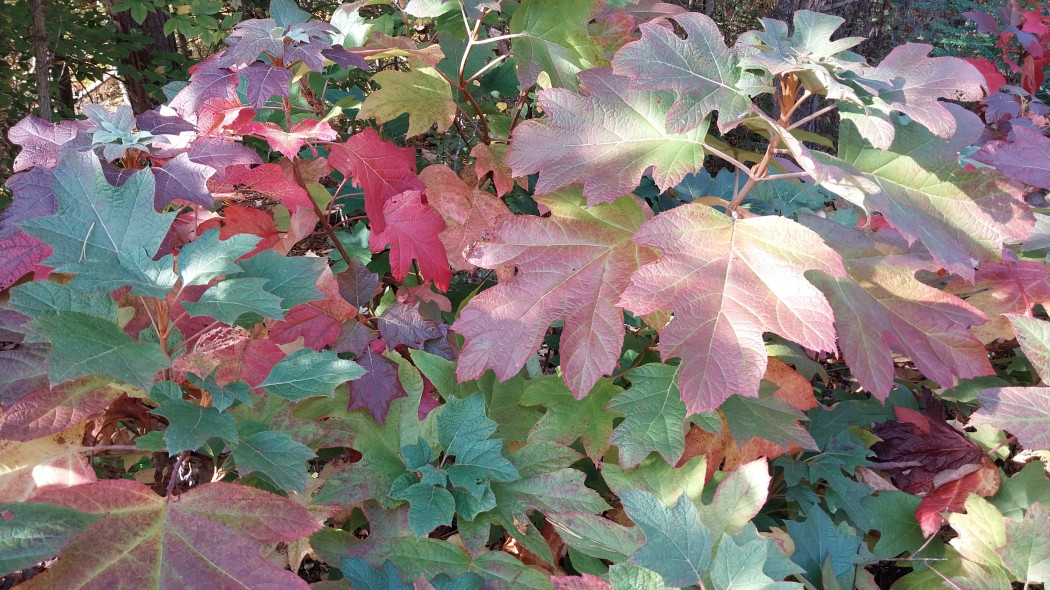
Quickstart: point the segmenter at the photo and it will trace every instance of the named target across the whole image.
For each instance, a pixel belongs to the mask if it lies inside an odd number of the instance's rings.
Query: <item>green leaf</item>
[[[825,560],[830,559],[836,577],[844,576],[855,568],[853,559],[858,553],[862,544],[862,540],[847,523],[843,522],[836,527],[827,514],[816,506],[805,521],[789,521],[784,524],[795,546],[795,552],[790,556],[793,561],[804,569],[806,578],[810,580],[821,580],[821,570]]]
[[[208,316],[232,326],[239,316],[245,313],[255,313],[264,317],[279,319],[284,317],[280,299],[264,290],[263,285],[266,279],[256,278],[238,278],[226,279],[212,286],[205,291],[197,302],[183,302],[183,305],[192,316]]]
[[[558,532],[567,545],[587,555],[616,562],[624,561],[646,541],[639,528],[620,525],[602,516],[578,512],[566,512],[564,513],[547,515],[547,519]]]
[[[412,485],[402,491],[399,497],[410,502],[409,522],[412,529],[418,537],[423,537],[439,526],[450,526],[456,508],[454,499],[451,493],[445,488],[420,482]]]
[[[635,468],[625,470],[614,464],[608,463],[603,466],[602,474],[611,489],[618,494],[633,490],[647,491],[655,496],[663,503],[667,505],[673,504],[679,496],[684,494],[692,500],[696,505],[700,505],[706,477],[706,458],[702,455],[692,458],[679,468],[670,465],[657,455],[650,455]]]
[[[718,549],[712,560],[710,574],[713,590],[765,590],[795,588],[801,588],[799,584],[778,583],[763,572],[763,566],[766,561],[768,546],[763,542],[758,540],[739,545],[728,535],[723,535],[719,543]]]
[[[235,263],[236,259],[254,249],[260,238],[250,234],[237,234],[226,240],[220,240],[220,228],[213,228],[200,235],[193,241],[182,247],[179,253],[179,274],[185,286],[204,284],[222,275],[240,274],[241,268]]]
[[[885,558],[895,558],[905,552],[913,553],[921,546],[925,540],[914,513],[923,499],[901,491],[892,490],[890,491],[879,491],[878,495],[860,498],[861,505],[868,514],[880,533],[880,537],[873,550],[875,556]]]
[[[232,414],[220,411],[213,407],[205,407],[180,399],[171,399],[151,412],[166,418],[169,424],[163,435],[169,454],[175,454],[185,450],[196,450],[205,445],[209,438],[218,437],[228,441],[237,440],[236,420]]]
[[[619,412],[605,411],[606,406],[612,398],[624,390],[607,379],[600,380],[585,398],[578,400],[570,392],[563,379],[557,376],[546,376],[528,381],[521,399],[521,404],[525,406],[546,406],[546,412],[532,428],[528,436],[529,443],[552,441],[568,446],[580,439],[588,456],[596,463],[603,457],[610,444],[609,436],[613,431],[613,421],[620,416]]]
[[[787,449],[791,443],[796,443],[804,449],[817,450],[817,446],[811,435],[796,421],[808,419],[803,413],[784,401],[771,395],[767,395],[756,398],[733,395],[722,404],[720,409],[724,412],[731,435],[738,445],[743,446],[754,437],[760,437],[771,441]]]
[[[672,509],[647,492],[625,492],[619,495],[628,515],[644,532],[647,542],[631,556],[631,561],[659,573],[667,585],[678,588],[699,583],[711,564],[713,540],[709,529],[701,523],[693,503],[683,494]]]
[[[989,500],[1005,517],[1017,520],[1021,519],[1028,507],[1037,502],[1041,503],[1045,506],[1050,505],[1050,486],[1043,461],[1033,461],[1024,466],[1020,471],[1007,478],[1001,471],[1000,478],[1001,484],[997,493]]]
[[[310,14],[300,9],[295,0],[270,0],[269,9],[270,17],[274,19],[279,27],[287,29],[291,25],[307,22],[310,18]]]
[[[546,72],[552,86],[576,90],[578,86],[577,73],[584,70],[608,65],[601,44],[587,34],[587,24],[595,13],[595,0],[585,0],[569,3],[560,3],[555,0],[525,0],[517,9],[510,21],[510,33],[521,36],[511,39],[511,45],[518,69],[518,78],[522,88],[535,84],[541,72]]]
[[[51,383],[60,383],[87,375],[104,374],[120,379],[143,390],[149,390],[157,372],[170,366],[170,359],[157,344],[135,341],[116,324],[81,312],[68,311],[37,318],[28,326],[52,342],[48,372]]]
[[[453,99],[450,85],[435,69],[418,60],[411,60],[411,71],[384,70],[373,75],[371,79],[382,87],[366,96],[357,116],[361,120],[373,118],[381,124],[393,120],[405,113],[409,113],[409,123],[406,136],[411,137],[427,132],[436,125],[436,131],[440,133],[445,131],[453,124],[458,107]]]
[[[362,377],[365,370],[352,361],[341,359],[333,351],[319,352],[305,347],[289,355],[275,365],[268,376],[258,387],[264,388],[272,394],[295,401],[315,396],[331,397],[336,387],[344,382]]]
[[[44,263],[56,267],[57,272],[80,274],[90,272],[104,273],[97,281],[74,278],[71,286],[78,290],[94,290],[93,283],[100,282],[126,284],[151,291],[151,287],[159,284],[164,292],[174,279],[169,256],[154,264],[149,259],[159,248],[175,216],[175,212],[160,214],[154,208],[154,179],[150,170],[141,170],[130,175],[121,187],[110,186],[103,173],[100,162],[94,152],[70,151],[63,156],[60,164],[52,169],[52,185],[59,207],[55,215],[30,219],[19,224],[24,231],[51,246],[53,253]],[[143,265],[152,265],[158,273],[155,284],[141,273]],[[138,268],[127,268],[126,263]]]
[[[105,291],[79,292],[72,290],[69,286],[49,281],[36,280],[13,287],[10,291],[10,305],[14,310],[32,317],[38,317],[51,313],[63,311],[75,311],[113,322],[117,322],[117,302]]]
[[[231,407],[234,401],[239,401],[250,406],[252,402],[252,395],[250,386],[242,381],[236,381],[220,386],[215,379],[214,372],[205,379],[202,379],[194,373],[186,373],[187,379],[195,386],[208,392],[212,398],[212,405],[221,412]]]
[[[673,590],[664,584],[660,575],[653,571],[631,563],[613,564],[609,569],[609,577],[614,590]]]
[[[14,572],[34,565],[57,554],[101,515],[81,512],[73,509],[46,503],[0,503],[0,572]]]
[[[420,371],[434,386],[444,399],[454,397],[466,398],[479,390],[478,383],[472,380],[459,383],[456,377],[456,363],[447,359],[425,351],[412,349],[410,353],[413,362]]]
[[[295,441],[287,433],[276,431],[262,431],[240,439],[237,443],[232,445],[232,453],[239,475],[243,477],[253,472],[258,471],[266,475],[283,490],[305,493],[307,474],[306,461],[316,456],[308,447]]]
[[[1010,520],[1006,522],[1007,544],[999,550],[1004,564],[1017,580],[1022,581],[1026,586],[1036,583],[1047,583],[1050,579],[1050,537],[1047,533],[1050,529],[1050,519],[1045,508],[1037,502],[1031,506],[1021,522]]]
[[[384,562],[381,570],[377,571],[360,558],[345,558],[342,562],[342,570],[347,579],[352,583],[354,590],[412,590],[412,587],[402,583],[398,575],[397,568],[389,561]]]
[[[1050,383],[1050,322],[1034,318],[1018,315],[1007,315],[1017,337],[1018,342],[1027,359],[1031,362],[1043,383]]]
[[[684,451],[686,407],[677,386],[677,367],[656,363],[650,363],[632,370],[628,375],[632,387],[609,402],[608,409],[625,413],[626,417],[614,430],[608,442],[619,446],[620,462],[625,469],[635,467],[651,452],[656,451],[670,464],[676,464]]]
[[[283,256],[273,250],[265,250],[247,259],[242,260],[236,264],[245,271],[239,276],[245,278],[260,278],[267,279],[263,289],[281,299],[282,309],[286,310],[303,303],[324,299],[324,296],[316,286],[318,279],[327,266],[325,259],[301,256],[289,257]]]
[[[1000,575],[1006,567],[999,552],[1007,543],[1006,521],[994,506],[978,495],[971,493],[964,504],[966,513],[950,513],[947,517],[948,521],[958,534],[950,543],[964,559],[983,568],[989,576]]]
[[[456,456],[484,440],[496,430],[496,423],[488,418],[485,414],[485,403],[482,396],[476,394],[466,398],[452,398],[447,401],[437,420],[437,430],[440,444],[447,454]]]

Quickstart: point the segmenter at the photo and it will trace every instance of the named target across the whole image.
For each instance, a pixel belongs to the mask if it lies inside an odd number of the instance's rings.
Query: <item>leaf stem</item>
[[[831,104],[793,123],[787,127],[788,131],[793,130],[833,110],[837,109],[837,104]]]
[[[183,451],[178,454],[178,457],[173,466],[172,472],[169,480],[165,497],[169,498],[171,497],[175,486],[176,478],[181,478],[180,473],[189,455],[189,451]]]

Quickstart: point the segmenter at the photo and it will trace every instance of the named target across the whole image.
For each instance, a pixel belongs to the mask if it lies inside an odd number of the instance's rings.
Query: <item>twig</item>
[[[189,456],[189,451],[182,451],[179,455],[173,467],[172,473],[169,480],[165,497],[170,498],[175,486],[176,478],[181,478],[180,472]]]

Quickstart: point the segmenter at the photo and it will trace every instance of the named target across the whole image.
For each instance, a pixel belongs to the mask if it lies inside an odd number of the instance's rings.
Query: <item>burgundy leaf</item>
[[[50,246],[39,240],[24,233],[18,233],[12,239],[0,240],[0,292],[13,284],[25,274],[32,272],[37,279],[46,277],[51,268],[39,264],[51,255],[52,251]]]
[[[10,239],[22,231],[15,224],[33,218],[54,215],[58,209],[58,204],[51,186],[51,174],[45,167],[34,167],[28,171],[16,174],[7,179],[5,186],[12,192],[13,200],[0,214],[0,240]]]
[[[384,424],[391,400],[407,395],[401,386],[397,376],[398,367],[394,362],[373,351],[371,347],[367,347],[363,355],[354,360],[368,371],[365,375],[358,379],[348,382],[351,397],[348,411],[360,408],[366,408],[379,424]]]
[[[248,80],[246,95],[250,105],[257,108],[265,106],[271,97],[276,95],[287,99],[290,94],[290,84],[294,74],[285,68],[257,62],[239,71],[240,75]]]
[[[336,342],[342,323],[357,315],[357,309],[348,303],[340,296],[337,282],[330,270],[325,269],[318,280],[317,287],[325,295],[324,299],[297,305],[290,310],[283,319],[272,326],[270,330],[270,339],[277,344],[285,344],[302,337],[306,346],[319,350]]]
[[[437,322],[420,315],[418,305],[406,305],[400,302],[396,302],[385,309],[377,321],[377,326],[381,336],[388,346],[393,347],[403,345],[415,349],[422,349],[425,341],[441,337],[444,335]]]
[[[361,307],[368,305],[375,295],[379,280],[378,274],[372,272],[359,261],[352,258],[349,263],[348,268],[336,275],[340,296],[353,306]]]

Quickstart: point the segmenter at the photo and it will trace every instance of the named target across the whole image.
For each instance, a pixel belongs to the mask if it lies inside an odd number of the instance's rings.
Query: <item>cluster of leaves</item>
[[[84,120],[52,124],[26,117],[10,133],[21,149],[6,185],[16,197],[0,218],[0,572],[60,557],[24,587],[108,586],[130,577],[142,585],[307,587],[304,562],[324,567],[318,588],[584,588],[588,589],[925,587],[947,580],[956,587],[1004,588],[1050,578],[1045,455],[1050,443],[1050,329],[1043,318],[1050,288],[1045,224],[1031,205],[1041,174],[1010,166],[1010,149],[1030,149],[1046,127],[1033,98],[991,87],[989,70],[905,44],[874,66],[853,50],[860,38],[833,38],[842,19],[803,10],[788,24],[768,19],[728,47],[711,18],[652,1],[558,3],[552,0],[364,0],[340,6],[325,24],[283,0],[274,0],[269,17],[237,23],[224,51],[194,66],[189,82],[168,84],[168,104],[136,117],[130,110],[88,109]],[[806,121],[834,110],[842,117],[837,138],[801,131]],[[765,148],[753,153],[726,139],[730,130]],[[821,101],[813,116],[793,117],[805,101]]]

